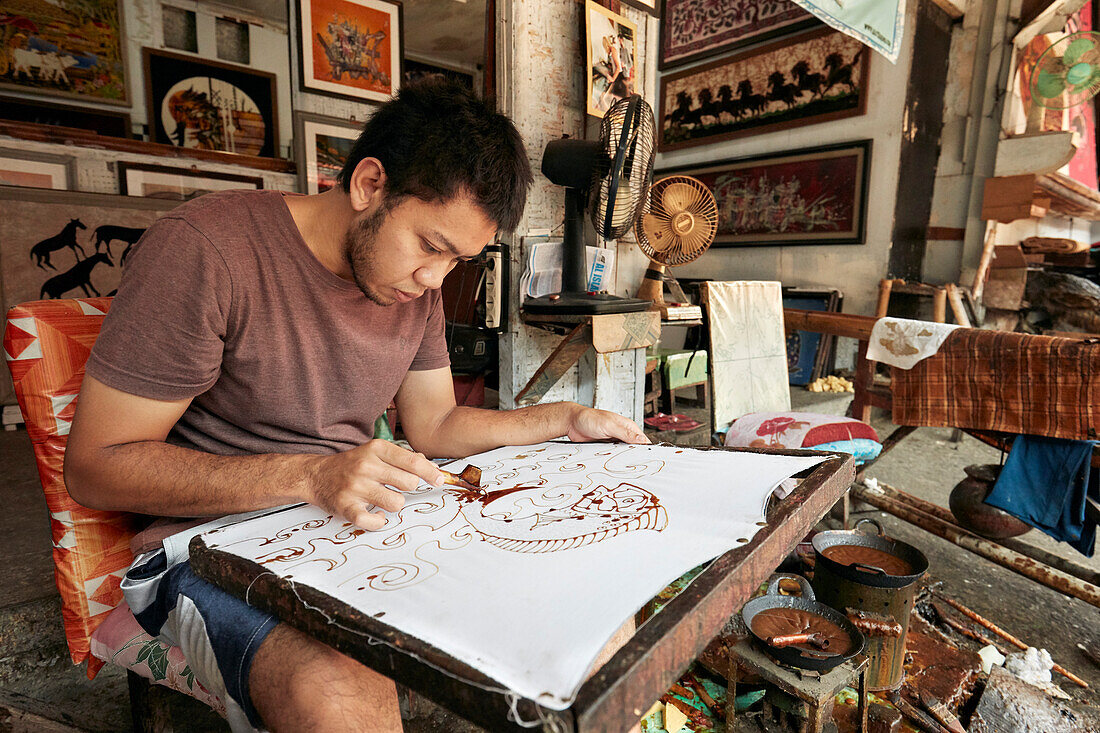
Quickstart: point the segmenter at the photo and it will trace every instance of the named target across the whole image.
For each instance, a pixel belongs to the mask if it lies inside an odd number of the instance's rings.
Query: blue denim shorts
[[[278,622],[275,617],[250,605],[195,575],[186,561],[169,567],[165,550],[157,550],[137,558],[123,581],[123,589],[136,619],[146,632],[181,648],[185,658],[200,682],[225,700],[230,724],[234,730],[253,728],[263,728],[263,723],[251,700],[249,692],[249,675],[252,661],[262,642]]]

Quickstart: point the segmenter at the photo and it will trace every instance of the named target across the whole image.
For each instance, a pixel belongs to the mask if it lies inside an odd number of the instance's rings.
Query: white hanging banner
[[[495,679],[514,692],[556,710],[568,706],[601,648],[627,618],[670,582],[697,565],[751,540],[763,525],[766,499],[781,481],[822,461],[821,457],[771,455],[669,446],[553,443],[493,450],[449,466],[456,472],[469,462],[481,468],[483,491],[422,486],[406,495],[406,505],[379,531],[365,532],[309,504],[206,532],[206,546],[251,560],[297,586],[307,585],[429,643]]]
[[[790,0],[833,28],[861,41],[893,63],[897,61],[903,37],[905,6],[903,0]]]

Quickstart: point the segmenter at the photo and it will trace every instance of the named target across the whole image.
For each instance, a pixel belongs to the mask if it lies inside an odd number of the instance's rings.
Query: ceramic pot
[[[950,510],[960,525],[982,536],[993,539],[1001,539],[1019,536],[1030,530],[1030,526],[1002,510],[984,503],[998,477],[1001,467],[994,464],[973,465],[963,468],[968,477],[958,483],[951,492],[949,500]]]

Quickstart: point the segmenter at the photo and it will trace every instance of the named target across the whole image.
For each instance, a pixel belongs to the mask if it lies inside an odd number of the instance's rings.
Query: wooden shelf
[[[245,155],[223,152],[180,147],[134,139],[107,136],[83,129],[23,122],[0,120],[0,136],[64,145],[93,148],[168,158],[202,160],[262,170],[292,174],[297,172],[296,164],[288,160]]]
[[[1039,218],[1052,213],[1093,221],[1100,221],[1100,191],[1088,187],[1063,174],[1055,172],[1040,175],[1030,174],[987,178],[985,183],[982,212],[982,218],[1006,223],[1023,218]]]

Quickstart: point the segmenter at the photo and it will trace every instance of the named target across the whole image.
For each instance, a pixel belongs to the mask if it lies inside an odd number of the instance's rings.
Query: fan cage
[[[604,151],[612,167],[622,145],[623,151],[622,169],[617,183],[610,225],[606,223],[614,170],[609,169],[595,172],[590,188],[589,209],[592,223],[598,233],[606,240],[617,240],[632,229],[641,205],[647,199],[655,153],[655,122],[651,107],[636,94],[614,103],[601,121],[600,138],[604,145]],[[627,128],[627,140],[622,142],[624,128]]]
[[[709,248],[717,232],[718,220],[718,209],[713,194],[700,180],[687,176],[669,176],[654,183],[635,226],[638,246],[652,261],[662,265],[675,266],[686,264],[698,258]],[[645,229],[647,216],[657,220],[670,240],[668,245],[662,248],[655,247]],[[682,237],[673,226],[674,218],[682,212],[688,212],[694,219],[692,230]],[[670,201],[666,193],[675,188],[677,194],[691,192],[679,201]]]
[[[1046,109],[1069,109],[1087,101],[1100,92],[1100,34],[1092,31],[1083,31],[1063,36],[1042,52],[1032,68],[1028,84],[1029,91],[1035,104]],[[1072,83],[1069,79],[1071,68],[1085,64],[1091,67],[1087,81]],[[1056,84],[1060,87],[1058,93],[1050,93],[1049,84]],[[1082,51],[1082,44],[1092,44]]]

